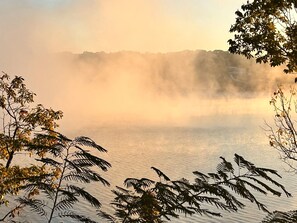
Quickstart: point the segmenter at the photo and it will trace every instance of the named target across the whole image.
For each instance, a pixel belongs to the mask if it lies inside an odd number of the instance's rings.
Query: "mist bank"
[[[266,95],[271,93],[277,85],[293,83],[294,77],[288,75],[284,75],[281,68],[272,68],[267,65],[261,64],[256,64],[254,60],[248,60],[241,56],[218,50],[214,51],[208,51],[198,50],[196,51],[187,51],[168,53],[148,53],[126,52],[109,53],[101,52],[96,53],[86,52],[82,54],[63,54],[68,58],[70,67],[74,65],[76,70],[80,72],[85,78],[94,79],[100,79],[107,82],[118,79],[137,80],[141,82],[145,82],[146,87],[153,93],[164,96],[165,95],[170,97],[179,96],[188,96],[192,94],[202,97],[256,97],[260,95]]]
[[[72,127],[78,125],[83,126],[112,124],[117,125],[123,124],[158,125],[198,125],[212,119],[214,123],[231,123],[236,117],[243,116],[248,120],[249,115],[255,115],[266,116],[271,109],[269,105],[270,96],[279,84],[288,85],[293,84],[294,80],[293,76],[283,74],[281,68],[271,68],[267,65],[257,64],[252,60],[248,60],[240,56],[221,51],[208,51],[198,50],[167,53],[116,52],[112,53],[99,52],[95,53],[85,52],[81,54],[65,53],[38,56],[33,58],[28,58],[8,72],[12,74],[21,74],[28,82],[29,87],[37,93],[37,102],[64,111],[65,115],[64,121],[66,126]],[[235,123],[241,123],[240,119]]]

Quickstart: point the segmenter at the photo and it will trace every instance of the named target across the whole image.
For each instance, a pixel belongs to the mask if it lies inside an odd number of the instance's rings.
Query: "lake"
[[[87,135],[92,138],[99,144],[108,150],[107,154],[98,154],[107,160],[112,164],[112,168],[104,175],[111,183],[111,188],[106,188],[93,185],[89,190],[94,194],[102,201],[104,210],[113,214],[113,209],[107,204],[112,201],[113,196],[110,191],[115,185],[122,186],[125,178],[132,177],[144,177],[156,179],[156,174],[149,168],[152,166],[159,168],[172,179],[179,179],[183,177],[192,180],[193,176],[192,171],[198,170],[205,173],[215,171],[216,166],[220,161],[219,157],[222,156],[231,162],[235,152],[258,166],[276,169],[280,172],[283,178],[278,181],[286,186],[287,190],[293,194],[292,198],[281,197],[279,198],[271,195],[265,196],[257,196],[258,199],[266,204],[269,210],[289,210],[296,209],[296,197],[297,191],[295,186],[297,182],[296,175],[284,171],[287,167],[279,160],[278,153],[269,146],[268,139],[265,132],[260,126],[265,126],[259,117],[250,116],[245,118],[241,125],[227,125],[197,127],[181,126],[174,126],[168,127],[154,126],[146,127],[142,126],[116,127],[109,126],[101,127],[92,127],[78,131],[71,134]],[[247,207],[237,213],[232,213],[222,212],[223,218],[218,218],[196,215],[185,217],[181,216],[180,219],[172,219],[172,222],[197,222],[236,223],[243,222],[253,223],[260,222],[266,214],[262,212],[253,204],[246,202]],[[90,216],[94,216],[94,211],[83,204],[79,208]],[[30,213],[30,219],[35,219],[35,222],[40,222],[37,217],[33,217]],[[23,219],[28,218],[28,214],[23,213]]]
[[[88,129],[89,135],[108,150],[108,155],[105,157],[112,163],[113,167],[108,171],[107,176],[112,184],[112,189],[116,185],[122,186],[123,181],[128,177],[150,177],[155,179],[157,175],[149,168],[152,166],[157,167],[165,173],[172,179],[179,179],[183,177],[189,179],[193,179],[192,171],[196,170],[207,173],[211,171],[215,171],[216,166],[220,161],[219,157],[222,156],[231,162],[235,153],[241,155],[248,160],[259,166],[275,169],[279,171],[284,178],[279,181],[284,184],[287,188],[293,194],[292,198],[281,197],[279,198],[271,195],[265,196],[258,196],[260,201],[263,201],[271,211],[276,210],[290,210],[295,208],[296,201],[294,195],[297,191],[295,186],[297,182],[296,176],[290,173],[286,172],[287,166],[280,161],[277,151],[270,147],[266,133],[260,126],[264,126],[263,121],[253,116],[249,116],[250,120],[249,124],[243,122],[243,126],[235,125],[231,126],[207,127],[200,128],[190,127],[104,127],[92,130]],[[185,218],[176,219],[172,219],[172,222],[247,222],[252,223],[260,222],[266,214],[258,210],[255,205],[247,202],[247,207],[238,213],[223,213],[223,218],[212,218],[196,215]],[[107,200],[111,199],[110,195],[107,191],[103,199]],[[108,208],[108,212],[112,212],[112,208]],[[99,193],[98,197],[102,197],[102,193]]]

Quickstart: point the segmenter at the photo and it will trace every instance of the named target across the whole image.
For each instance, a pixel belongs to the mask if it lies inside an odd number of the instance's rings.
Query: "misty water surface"
[[[265,120],[272,122],[273,112],[269,104],[270,96],[279,84],[292,83],[292,77],[282,76],[281,69],[273,69],[222,51],[184,51],[175,53],[159,54],[127,52],[109,53],[89,53],[77,54],[65,53],[39,59],[39,66],[31,69],[20,71],[28,81],[30,88],[38,94],[36,102],[64,111],[64,116],[59,130],[70,137],[81,135],[89,136],[109,151],[105,157],[113,166],[106,175],[112,185],[110,189],[94,186],[89,189],[96,194],[104,204],[105,209],[111,213],[112,209],[108,205],[113,199],[109,190],[120,184],[128,177],[155,177],[149,167],[154,166],[161,169],[173,179],[185,177],[191,179],[193,170],[208,172],[215,169],[221,155],[231,160],[235,152],[258,165],[280,170],[284,177],[283,182],[294,195],[295,178],[285,172],[283,164],[278,158],[278,154],[269,147],[267,138],[261,128]],[[247,208],[237,214],[224,213],[224,218],[218,219],[195,216],[179,219],[172,222],[258,222],[266,215],[249,203]],[[260,199],[271,209],[288,210],[294,209],[294,197],[289,199],[269,196]],[[83,205],[78,208],[93,216],[93,212],[89,212],[88,208]],[[23,217],[34,216],[26,212]]]

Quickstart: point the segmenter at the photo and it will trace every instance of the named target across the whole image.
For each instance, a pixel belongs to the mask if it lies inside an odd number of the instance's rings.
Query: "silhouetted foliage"
[[[296,12],[297,4],[296,0],[255,0],[253,1],[249,1],[241,6],[241,10],[236,11],[236,22],[231,27],[230,32],[234,33],[234,38],[228,41],[230,46],[229,51],[233,53],[241,54],[248,58],[256,58],[256,62],[262,63],[269,63],[272,67],[283,64],[287,65],[283,72],[290,73],[297,70],[297,21]]]
[[[243,200],[255,203],[260,210],[268,212],[266,207],[251,191],[264,194],[271,193],[279,197],[283,191],[287,196],[291,196],[281,184],[274,180],[273,176],[280,177],[275,170],[258,167],[236,154],[234,160],[236,168],[222,157],[216,172],[205,174],[194,170],[195,182],[186,179],[172,180],[159,169],[152,167],[160,181],[144,178],[129,178],[125,180],[125,187],[117,187],[113,192],[115,196],[112,204],[115,209],[115,215],[110,215],[101,211],[101,202],[84,188],[86,184],[97,182],[104,186],[109,186],[109,182],[102,177],[98,170],[107,171],[111,165],[103,159],[97,156],[98,152],[106,152],[106,150],[87,137],[82,136],[74,139],[70,139],[54,130],[57,126],[56,121],[62,117],[62,112],[45,109],[42,105],[32,106],[34,94],[26,88],[22,77],[15,77],[12,81],[6,73],[0,79],[0,88],[1,92],[0,103],[2,111],[2,132],[0,136],[0,180],[1,204],[7,204],[6,194],[13,195],[18,203],[0,218],[1,221],[13,220],[23,208],[28,208],[39,215],[44,221],[49,222],[66,218],[82,222],[95,222],[97,220],[75,210],[77,204],[82,200],[95,208],[99,216],[111,222],[161,222],[168,221],[172,218],[177,218],[181,215],[192,215],[196,214],[212,216],[221,216],[221,211],[235,212],[245,206]],[[32,161],[24,164],[24,166],[13,165],[12,161],[16,155],[31,157]],[[22,191],[22,196],[18,193]]]
[[[83,222],[96,222],[84,215],[73,210],[74,205],[79,202],[81,198],[97,209],[101,207],[101,202],[84,188],[85,184],[93,182],[99,182],[105,186],[109,186],[109,182],[103,178],[96,169],[107,171],[111,165],[106,161],[91,153],[94,153],[90,149],[94,149],[100,152],[108,152],[88,137],[78,137],[72,140],[59,133],[51,131],[53,135],[39,134],[36,136],[40,139],[54,142],[51,146],[43,145],[32,145],[30,149],[46,151],[48,155],[47,157],[37,159],[38,161],[54,170],[54,181],[51,177],[47,180],[42,179],[40,182],[35,182],[26,185],[22,188],[29,194],[35,193],[36,190],[47,198],[39,199],[31,196],[21,197],[17,200],[24,205],[30,207],[30,209],[46,219],[47,222],[52,222],[53,219],[68,218]]]
[[[193,172],[196,181],[191,183],[188,179],[172,180],[160,170],[154,167],[151,167],[159,177],[159,181],[143,178],[139,179],[133,178],[129,178],[125,180],[125,188],[121,187],[117,187],[113,192],[116,196],[112,204],[116,211],[115,218],[121,222],[163,222],[172,218],[178,218],[180,214],[187,215],[191,215],[196,214],[212,216],[221,216],[221,212],[216,209],[232,212],[235,212],[244,207],[243,199],[256,204],[259,209],[266,212],[269,212],[264,204],[257,200],[255,196],[251,191],[255,191],[266,195],[268,192],[279,197],[283,191],[287,196],[291,196],[280,183],[274,180],[271,176],[275,176],[280,177],[276,171],[271,169],[261,168],[256,166],[235,153],[234,161],[237,169],[236,171],[232,163],[227,161],[222,156],[216,172],[206,174],[196,171]],[[281,191],[275,189],[270,185],[273,185]]]
[[[262,222],[263,223],[296,223],[297,221],[297,211],[287,211],[289,212],[274,211],[274,212],[268,215]]]
[[[234,38],[228,41],[230,46],[229,51],[233,53],[241,54],[248,58],[256,58],[256,62],[261,63],[269,63],[272,67],[284,64],[287,65],[283,72],[288,73],[297,72],[297,0],[254,0],[241,6],[241,10],[236,11],[236,20],[235,24],[231,26],[230,32],[234,33]],[[268,128],[270,144],[274,148],[279,151],[282,160],[287,163],[292,171],[297,172],[297,167],[296,163],[297,159],[297,133],[295,127],[295,122],[293,118],[293,111],[296,111],[295,97],[296,91],[292,88],[287,98],[283,90],[280,87],[274,94],[270,103],[273,107],[275,112],[275,127],[267,124]],[[296,211],[284,212],[275,211],[262,221],[266,223],[275,222],[296,222]]]
[[[270,145],[277,150],[278,150],[282,160],[289,166],[291,171],[297,172],[297,133],[296,129],[294,125],[295,121],[294,120],[294,116],[296,116],[296,90],[292,87],[289,94],[288,92],[288,97],[286,97],[286,93],[280,87],[274,94],[270,102],[275,112],[275,116],[274,121],[275,125],[273,126],[267,124],[268,129],[267,129],[269,136],[270,141]]]

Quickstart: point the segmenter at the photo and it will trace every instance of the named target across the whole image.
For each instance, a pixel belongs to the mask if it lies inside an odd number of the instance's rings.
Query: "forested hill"
[[[98,83],[114,82],[117,83],[124,81],[128,88],[135,85],[143,86],[150,91],[160,95],[177,96],[175,95],[184,96],[196,94],[207,97],[233,96],[246,97],[252,97],[263,93],[270,94],[280,84],[293,84],[295,76],[283,74],[281,68],[275,69],[271,68],[267,65],[257,64],[252,60],[248,60],[240,56],[231,54],[227,52],[218,50],[214,51],[208,51],[199,50],[195,51],[186,51],[167,53],[141,53],[125,51],[121,52],[111,53],[100,52],[96,53],[85,52],[81,54],[64,53],[62,57],[67,59],[70,66],[78,73],[91,81],[98,81]]]

